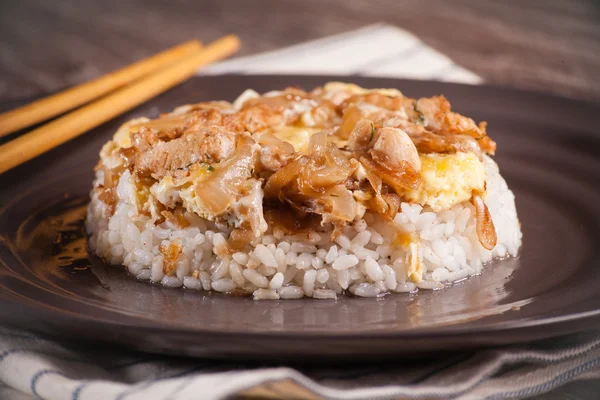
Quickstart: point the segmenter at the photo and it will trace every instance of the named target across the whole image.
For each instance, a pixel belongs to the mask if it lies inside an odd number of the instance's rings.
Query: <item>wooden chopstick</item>
[[[237,36],[229,35],[215,41],[202,49],[196,54],[174,65],[153,74],[85,106],[36,129],[5,144],[0,147],[0,174],[57,146],[99,125],[165,91],[177,85],[193,75],[199,67],[231,55],[239,48],[240,43]]]
[[[143,76],[168,66],[199,51],[202,45],[198,40],[192,40],[166,50],[155,55],[103,76],[99,78],[44,98],[10,111],[0,114],[0,137],[48,119],[86,103],[134,81]]]

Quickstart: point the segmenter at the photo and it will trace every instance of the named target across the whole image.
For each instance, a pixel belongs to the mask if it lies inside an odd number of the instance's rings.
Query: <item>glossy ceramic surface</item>
[[[120,124],[129,118],[166,112],[181,104],[212,99],[232,100],[248,86],[262,92],[292,85],[307,89],[337,78],[285,76],[225,76],[196,78],[121,117],[0,177],[2,207],[0,214],[0,321],[63,337],[118,343],[147,351],[211,357],[240,357],[262,359],[310,359],[321,355],[336,359],[356,359],[395,354],[409,354],[513,343],[554,336],[597,326],[600,321],[600,136],[600,105],[503,88],[372,78],[344,78],[367,87],[398,87],[411,97],[444,93],[456,111],[488,122],[488,133],[498,144],[498,161],[501,172],[516,195],[517,207],[524,234],[521,256],[491,263],[483,273],[440,291],[422,291],[416,294],[392,294],[380,299],[341,297],[337,301],[308,299],[279,301],[263,301],[178,289],[168,289],[133,280],[119,268],[106,266],[96,258],[87,257],[82,221],[98,152]]]

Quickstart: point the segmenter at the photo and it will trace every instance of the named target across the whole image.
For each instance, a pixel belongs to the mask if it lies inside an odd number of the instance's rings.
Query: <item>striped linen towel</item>
[[[353,31],[281,49],[252,56],[236,58],[212,65],[200,71],[199,75],[206,75],[232,73],[241,74],[288,74],[355,75],[397,78],[438,80],[474,84],[482,83],[482,79],[475,74],[461,67],[446,56],[426,45],[411,33],[387,24],[375,24]]]
[[[570,381],[588,378],[600,378],[600,336],[596,333],[588,333],[530,344],[449,356],[439,360],[391,360],[387,363],[348,365],[336,368],[312,367],[297,369],[279,365],[255,365],[197,359],[186,359],[130,352],[101,345],[87,346],[51,340],[45,337],[0,326],[0,399],[99,400],[150,400],[219,399],[242,395],[258,398],[329,399],[417,398],[440,399],[485,399],[522,398],[544,393]],[[263,54],[226,61],[203,70],[200,74],[251,73],[346,74],[431,79],[477,84],[481,78],[459,66],[445,56],[425,45],[409,33],[390,25],[378,24],[354,31]]]
[[[587,333],[525,345],[455,355],[436,360],[391,360],[387,363],[347,365],[340,367],[306,367],[299,369],[276,365],[255,365],[246,363],[188,359],[143,354],[108,348],[56,342],[41,336],[0,327],[0,380],[5,386],[0,385],[0,399],[28,400],[32,398],[58,400],[168,400],[223,399],[238,395],[254,398],[315,399],[392,399],[399,398],[422,399],[491,399],[524,398],[544,393],[573,380],[600,378],[600,340],[597,333]]]

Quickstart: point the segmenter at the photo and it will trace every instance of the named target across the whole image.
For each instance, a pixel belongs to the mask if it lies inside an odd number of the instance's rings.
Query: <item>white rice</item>
[[[439,289],[450,283],[482,272],[484,264],[496,258],[516,255],[522,241],[513,195],[500,175],[496,163],[486,156],[484,163],[487,176],[487,195],[485,200],[493,219],[498,239],[497,245],[490,251],[480,246],[475,229],[474,207],[468,202],[456,205],[449,210],[437,213],[415,204],[403,203],[393,223],[403,230],[419,237],[418,254],[423,264],[423,280],[413,283],[407,276],[410,249],[394,246],[393,237],[395,230],[377,216],[369,213],[344,230],[333,244],[330,240],[332,226],[326,225],[317,232],[287,235],[278,229],[270,229],[252,251],[228,254],[226,240],[229,232],[220,232],[211,222],[195,217],[189,218],[190,226],[182,229],[168,222],[155,226],[148,217],[138,214],[130,201],[132,188],[128,180],[129,173],[122,174],[117,190],[119,201],[113,216],[107,220],[104,203],[92,192],[87,219],[90,249],[111,264],[126,266],[129,272],[140,280],[148,280],[170,287],[182,287],[195,290],[213,290],[219,292],[242,291],[253,294],[254,299],[296,299],[305,296],[321,299],[333,299],[347,290],[356,296],[375,297],[391,292],[411,292],[421,289]],[[172,241],[181,244],[182,252],[177,260],[175,270],[169,277],[164,274],[163,256],[159,249],[160,245],[168,246]],[[104,179],[100,170],[95,178],[100,182]]]

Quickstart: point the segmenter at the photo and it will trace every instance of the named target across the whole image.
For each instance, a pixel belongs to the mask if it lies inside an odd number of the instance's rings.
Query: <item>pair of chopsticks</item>
[[[97,79],[34,102],[19,108],[0,114],[0,138],[18,130],[53,117],[89,102],[101,96],[103,97],[0,146],[0,174],[37,156],[107,121],[179,84],[192,76],[199,67],[224,58],[234,53],[239,48],[240,42],[236,36],[230,35],[219,39],[204,47],[199,41],[190,41],[133,64]]]

